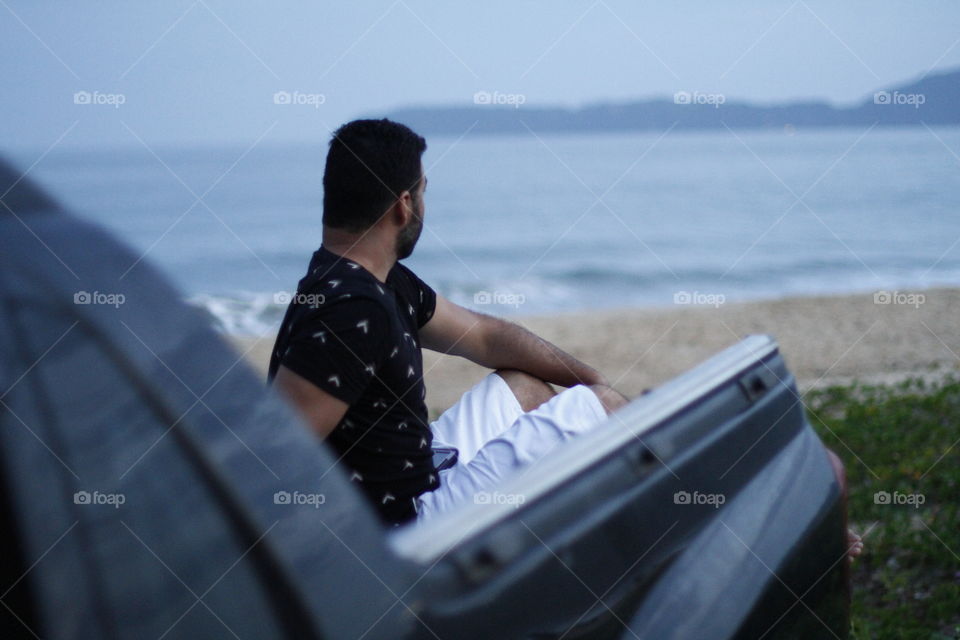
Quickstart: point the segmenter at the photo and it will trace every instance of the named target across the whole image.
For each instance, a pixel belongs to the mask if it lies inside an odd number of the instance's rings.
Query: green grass
[[[852,386],[813,391],[805,397],[811,423],[827,445],[844,460],[848,477],[850,523],[862,536],[866,531],[865,552],[852,566],[852,639],[930,639],[960,638],[960,442],[960,380],[950,378],[935,384],[913,380],[891,387]],[[911,496],[922,505],[876,503],[876,492]]]

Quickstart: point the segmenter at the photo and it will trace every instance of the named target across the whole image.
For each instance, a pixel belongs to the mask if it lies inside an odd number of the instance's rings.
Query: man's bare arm
[[[602,374],[561,349],[520,326],[502,319],[468,310],[438,295],[434,316],[420,331],[422,346],[432,350],[463,357],[489,369],[515,369],[526,372],[548,382],[566,387],[582,384],[589,385],[607,385]]]
[[[306,379],[281,365],[275,378],[275,383],[282,394],[290,400],[306,420],[312,429],[321,439],[325,439],[342,419],[349,408],[347,404],[324,391]]]

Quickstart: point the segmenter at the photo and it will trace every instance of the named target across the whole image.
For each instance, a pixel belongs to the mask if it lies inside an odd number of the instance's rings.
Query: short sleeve
[[[387,312],[382,306],[370,300],[356,298],[324,307],[301,319],[289,343],[289,347],[280,362],[286,367],[347,404],[352,405],[359,399],[379,368],[384,358],[384,347],[389,325]]]
[[[433,317],[436,306],[436,292],[427,284],[422,280],[411,270],[401,263],[396,263],[405,281],[406,288],[408,289],[408,295],[411,299],[416,309],[417,329],[421,328]]]
[[[436,308],[436,293],[431,287],[414,275],[420,301],[417,316],[417,323],[418,329],[423,327],[433,316]]]

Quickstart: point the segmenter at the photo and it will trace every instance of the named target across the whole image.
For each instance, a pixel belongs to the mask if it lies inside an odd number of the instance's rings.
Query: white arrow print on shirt
[[[408,310],[410,315],[414,315],[414,308],[412,305],[408,305]]]
[[[385,295],[385,290],[378,284],[376,287],[378,291],[381,295]]]
[[[392,494],[388,493],[386,493],[383,498],[382,503],[382,504],[386,504],[387,502],[395,500],[395,498]]]
[[[374,374],[374,368],[373,364],[366,364],[364,368],[366,372],[372,375]]]
[[[412,462],[408,460],[404,460],[403,470],[405,470],[411,468],[415,467],[414,466]]]
[[[354,471],[350,479],[352,481],[358,481],[362,482],[363,480],[362,476],[359,472]]]
[[[403,430],[407,428],[407,424],[406,421],[404,421],[398,424],[398,430]]]
[[[359,267],[360,266],[353,262],[347,262],[347,264],[350,268],[355,270],[359,268]]]
[[[420,444],[420,448],[423,448],[427,446],[428,444],[427,440],[425,438],[421,438]]]
[[[331,288],[335,288],[340,285],[342,281],[338,279],[328,280],[328,284],[330,284]]]
[[[359,321],[356,325],[357,327],[362,329],[365,334],[368,333],[369,322],[368,319],[366,319]]]
[[[412,365],[408,365],[407,377],[411,377],[415,375],[415,371]]]
[[[336,387],[340,388],[340,380],[338,375],[334,374],[328,377],[328,382],[333,383]]]
[[[392,358],[397,355],[398,351],[398,346],[395,346],[391,353],[389,357]]]
[[[315,333],[314,333],[312,337],[315,338],[319,338],[321,342],[325,344],[325,331],[319,331]]]

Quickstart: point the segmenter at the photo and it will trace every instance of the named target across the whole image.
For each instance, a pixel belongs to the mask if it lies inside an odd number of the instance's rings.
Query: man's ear
[[[394,204],[391,213],[398,225],[402,227],[407,225],[414,214],[412,195],[409,189],[401,192]]]

